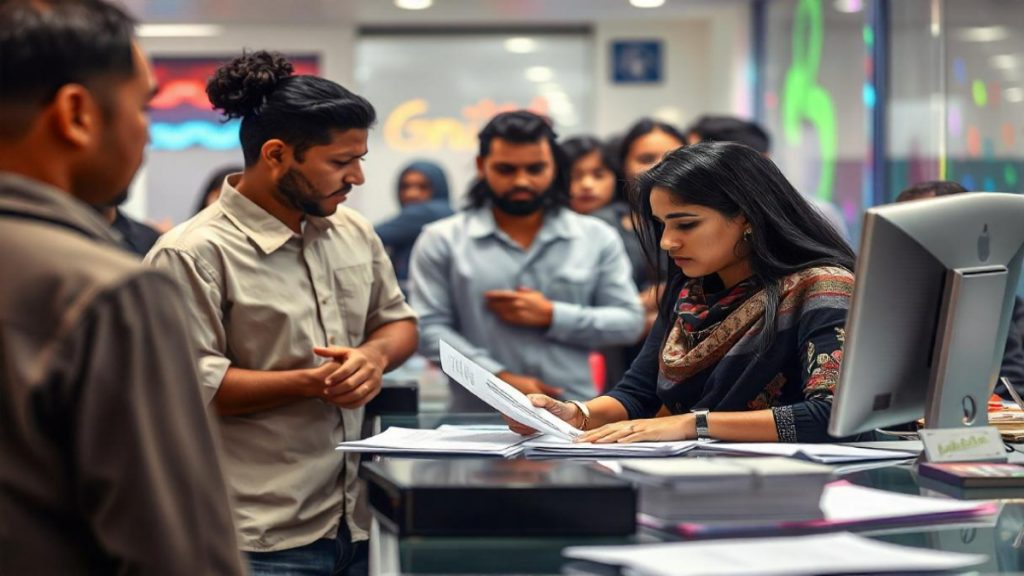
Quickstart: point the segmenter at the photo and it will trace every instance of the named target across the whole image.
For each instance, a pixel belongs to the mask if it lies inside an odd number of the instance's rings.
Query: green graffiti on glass
[[[817,197],[827,201],[831,201],[837,154],[836,116],[832,99],[828,91],[818,84],[817,78],[823,43],[823,14],[820,0],[800,0],[794,17],[792,51],[792,62],[786,74],[782,97],[781,108],[783,131],[787,143],[794,146],[801,145],[802,127],[805,122],[811,125],[817,133],[821,166],[816,193]]]
[[[988,101],[987,94],[987,88],[984,82],[976,79],[972,84],[972,97],[976,106],[981,107],[985,107]]]
[[[1017,186],[1018,181],[1018,173],[1016,167],[1012,164],[1006,164],[1004,168],[1004,179],[1007,185],[1012,188]]]

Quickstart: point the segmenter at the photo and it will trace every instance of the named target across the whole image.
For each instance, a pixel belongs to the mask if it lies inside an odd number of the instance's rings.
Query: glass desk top
[[[610,573],[598,566],[573,562],[562,557],[561,549],[573,545],[628,544],[680,540],[676,535],[640,527],[633,536],[616,538],[493,538],[398,537],[374,521],[371,531],[371,574],[557,574],[589,572]],[[1024,573],[1024,491],[1020,491],[1020,499],[1005,499],[995,526],[939,525],[902,528],[861,534],[883,541],[922,548],[985,554],[990,558],[985,564],[972,568],[970,574]],[[900,493],[942,496],[939,492],[919,486],[911,465],[893,465],[843,474],[841,478],[856,484]],[[502,420],[494,414],[459,414],[424,413],[414,416],[383,416],[374,424],[375,432],[390,426],[413,428],[434,428],[443,424],[498,424]]]

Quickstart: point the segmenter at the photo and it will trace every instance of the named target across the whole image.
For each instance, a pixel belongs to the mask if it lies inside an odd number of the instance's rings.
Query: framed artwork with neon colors
[[[165,57],[153,57],[152,63],[159,89],[150,104],[150,126],[151,146],[153,150],[173,151],[195,148],[215,150],[228,150],[239,147],[238,134],[240,123],[237,119],[225,122],[219,111],[213,110],[205,92],[206,83],[218,67],[229,60],[231,56]],[[319,73],[319,57],[315,55],[286,55],[297,75],[315,75]]]

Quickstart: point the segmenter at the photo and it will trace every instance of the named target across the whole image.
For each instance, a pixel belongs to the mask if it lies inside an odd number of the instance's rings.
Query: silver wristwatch
[[[706,409],[698,409],[691,412],[695,415],[696,433],[698,440],[706,440],[711,439],[708,423],[708,415],[710,411]]]

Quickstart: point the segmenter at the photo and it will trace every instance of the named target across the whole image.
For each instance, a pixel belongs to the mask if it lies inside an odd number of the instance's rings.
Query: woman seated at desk
[[[827,429],[843,351],[844,325],[852,294],[854,253],[828,222],[792,187],[773,162],[747,146],[713,141],[677,149],[637,179],[632,201],[637,231],[649,261],[656,261],[660,278],[666,278],[668,287],[661,299],[658,318],[639,355],[614,390],[584,403],[562,402],[543,395],[530,395],[532,402],[586,432],[579,441],[626,442],[711,438],[733,441],[830,442]],[[521,434],[533,431],[512,421],[510,427]]]

